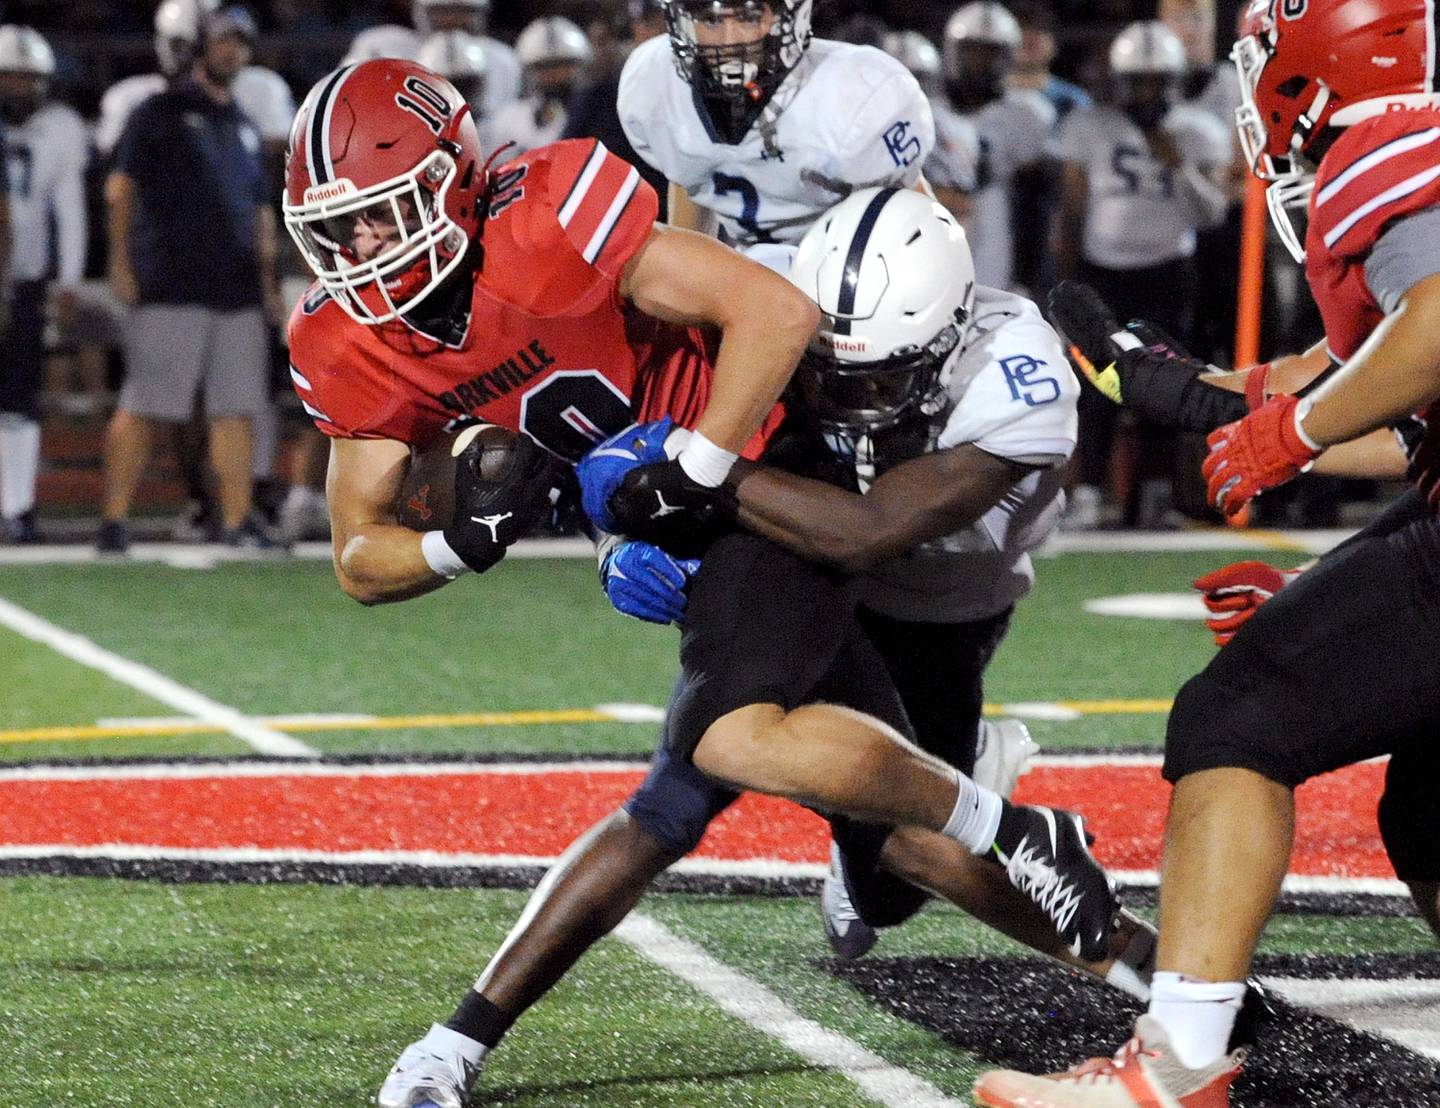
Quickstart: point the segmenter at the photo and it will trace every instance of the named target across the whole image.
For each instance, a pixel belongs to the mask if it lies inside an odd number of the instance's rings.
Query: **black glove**
[[[1207,432],[1247,413],[1243,396],[1198,381],[1199,376],[1214,369],[1193,356],[1155,324],[1139,319],[1122,328],[1100,296],[1091,286],[1065,280],[1052,289],[1048,303],[1051,320],[1062,333],[1070,359],[1078,371],[1106,397],[1164,428]]]
[[[453,523],[442,532],[452,550],[475,572],[483,572],[501,559],[506,549],[551,512],[551,490],[561,484],[564,474],[559,462],[525,434],[519,436],[504,471],[493,479],[482,479],[477,470],[481,452],[463,454],[456,467],[455,507]]]
[[[607,507],[624,535],[651,543],[674,556],[685,558],[699,556],[714,538],[727,529],[735,511],[734,495],[723,486],[714,488],[700,485],[688,476],[677,460],[638,466],[629,471],[609,500]]]

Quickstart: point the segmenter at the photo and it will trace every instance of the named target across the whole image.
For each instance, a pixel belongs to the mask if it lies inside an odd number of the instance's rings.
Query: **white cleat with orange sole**
[[[981,1075],[973,1087],[974,1102],[986,1108],[1230,1108],[1229,1086],[1239,1074],[1244,1051],[1236,1051],[1201,1069],[1189,1069],[1178,1060],[1163,1028],[1153,1017],[1146,1015],[1137,1020],[1135,1035],[1111,1058],[1092,1059],[1064,1073],[1040,1076],[1011,1071],[995,1071]]]

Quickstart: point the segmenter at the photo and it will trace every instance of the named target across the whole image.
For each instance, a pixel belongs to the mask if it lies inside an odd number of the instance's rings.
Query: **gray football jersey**
[[[936,417],[933,450],[972,444],[992,455],[1035,466],[1004,498],[970,527],[921,546],[870,571],[863,586],[866,605],[899,619],[945,622],[971,621],[1000,613],[1027,594],[1035,577],[1029,552],[1041,545],[1057,524],[1063,505],[1063,466],[1076,441],[1079,385],[1055,334],[1032,301],[1014,294],[981,286],[977,289],[973,320],[947,382],[950,402]]]
[[[1162,164],[1151,151],[1143,132],[1126,114],[1107,104],[1073,110],[1061,125],[1056,138],[1056,154],[1065,162],[1080,165],[1087,171],[1089,189],[1083,240],[1084,258],[1093,264],[1111,269],[1137,269],[1194,255],[1199,222],[1176,171]],[[1161,126],[1173,135],[1185,164],[1204,170],[1227,164],[1232,152],[1229,135],[1211,112],[1183,103],[1171,111]]]

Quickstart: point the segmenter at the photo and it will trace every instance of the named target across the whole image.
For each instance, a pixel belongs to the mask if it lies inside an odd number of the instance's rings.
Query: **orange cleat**
[[[1244,1050],[1234,1052],[1199,1070],[1185,1067],[1176,1056],[1162,1026],[1148,1014],[1137,1021],[1135,1034],[1111,1059],[1093,1058],[1064,1073],[1040,1076],[1011,1071],[994,1071],[980,1076],[973,1089],[975,1103],[986,1108],[1230,1108],[1229,1088],[1239,1073]]]

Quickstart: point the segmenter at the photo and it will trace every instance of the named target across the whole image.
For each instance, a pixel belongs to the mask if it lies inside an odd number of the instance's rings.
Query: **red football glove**
[[[1202,592],[1205,606],[1212,616],[1206,620],[1206,626],[1213,632],[1217,646],[1225,646],[1264,602],[1299,575],[1300,569],[1282,570],[1258,561],[1243,561],[1222,568],[1197,578],[1192,586]]]
[[[1208,436],[1210,452],[1202,467],[1209,502],[1228,516],[1235,514],[1259,493],[1291,480],[1305,470],[1321,451],[1302,438],[1296,415],[1300,400],[1292,395],[1275,396],[1246,417],[1221,427]]]

